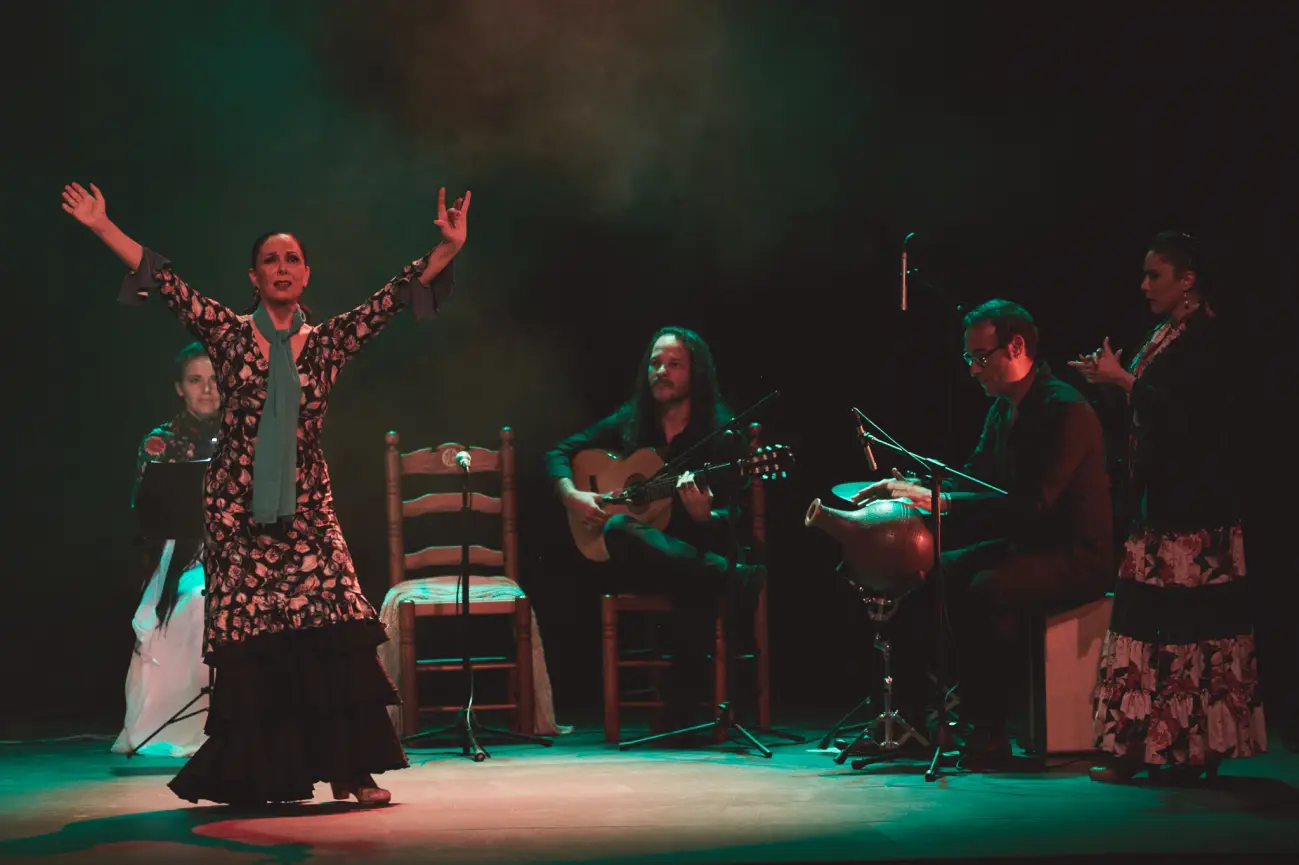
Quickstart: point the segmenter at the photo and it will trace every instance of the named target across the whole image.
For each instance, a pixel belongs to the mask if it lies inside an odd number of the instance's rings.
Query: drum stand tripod
[[[893,680],[891,673],[891,642],[882,635],[882,625],[888,622],[896,612],[900,599],[868,596],[855,582],[851,584],[861,593],[868,610],[868,616],[877,626],[873,646],[883,655],[883,687],[882,694],[883,710],[876,718],[863,725],[856,737],[847,744],[834,759],[836,763],[843,764],[862,741],[870,741],[879,753],[853,761],[852,768],[859,769],[871,762],[892,758],[909,740],[915,739],[921,747],[929,747],[929,740],[894,709],[892,704]],[[840,731],[845,723],[861,709],[869,705],[872,698],[868,696],[833,728],[820,743],[822,748],[828,747],[836,732]],[[901,731],[901,738],[895,738],[895,733]],[[873,731],[880,731],[875,737],[871,735]]]

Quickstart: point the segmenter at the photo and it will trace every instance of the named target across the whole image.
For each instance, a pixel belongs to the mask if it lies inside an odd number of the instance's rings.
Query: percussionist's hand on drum
[[[865,487],[853,495],[851,500],[853,504],[862,507],[874,501],[892,498],[890,487],[900,476],[895,468],[893,471],[894,479],[888,479],[875,482]]]
[[[853,496],[852,502],[860,508],[874,501],[888,499],[901,499],[908,506],[932,512],[931,502],[932,498],[930,489],[921,484],[916,478],[907,478],[895,468],[891,470],[892,478],[876,482],[868,486]],[[947,510],[949,506],[948,498],[943,497],[943,510]]]

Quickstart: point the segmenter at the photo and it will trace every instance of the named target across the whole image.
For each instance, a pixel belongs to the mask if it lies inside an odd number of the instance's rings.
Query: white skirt
[[[129,752],[161,727],[160,731],[138,752],[143,755],[185,757],[193,755],[205,740],[204,727],[208,697],[199,693],[209,682],[208,668],[202,657],[204,625],[204,568],[200,562],[187,569],[179,576],[176,606],[165,625],[159,626],[156,608],[176,543],[168,540],[164,548],[159,565],[144,592],[132,622],[137,640],[137,649],[130,662],[125,688],[126,708],[124,727],[110,750],[116,753]],[[200,698],[181,714],[199,713],[162,727],[170,718],[196,697]]]

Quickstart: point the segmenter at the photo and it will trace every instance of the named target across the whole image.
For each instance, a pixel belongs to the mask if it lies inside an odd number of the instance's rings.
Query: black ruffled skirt
[[[168,785],[181,799],[245,805],[310,800],[315,782],[354,783],[363,776],[409,766],[386,707],[399,702],[394,686],[377,659],[376,647],[388,638],[378,621],[352,621],[336,625],[262,635],[213,651],[207,661],[217,672],[205,731],[209,738]]]

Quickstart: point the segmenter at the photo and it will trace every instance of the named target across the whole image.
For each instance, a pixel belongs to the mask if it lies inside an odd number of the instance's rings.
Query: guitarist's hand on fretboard
[[[710,490],[700,488],[696,482],[694,472],[685,472],[679,478],[676,487],[676,492],[682,505],[694,521],[698,523],[705,523],[710,521],[712,517],[712,510],[713,496]]]

